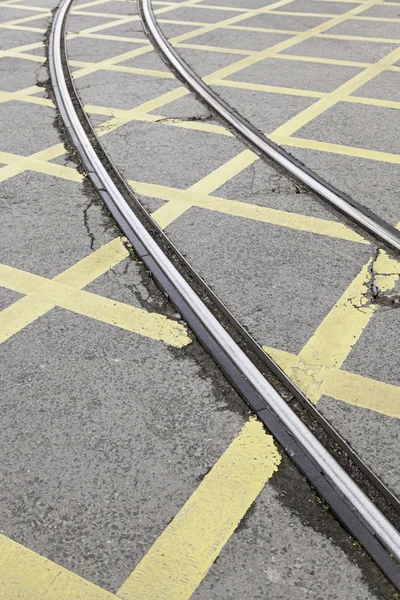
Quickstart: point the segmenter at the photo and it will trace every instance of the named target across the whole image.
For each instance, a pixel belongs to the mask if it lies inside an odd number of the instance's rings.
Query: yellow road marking
[[[281,366],[312,402],[317,403],[323,393],[327,393],[325,385],[329,385],[329,390],[349,390],[340,384],[339,370],[355,345],[376,311],[377,307],[366,295],[371,281],[371,259],[350,284],[297,356],[277,351],[271,351],[282,360]],[[400,263],[381,251],[372,266],[375,274],[374,284],[384,293],[393,289],[400,274]],[[393,392],[394,386],[388,388],[388,404],[378,398],[374,401],[371,394],[363,399],[361,392],[366,388],[359,385],[359,378],[354,404],[368,408],[374,407],[385,414],[398,409],[397,392]],[[351,396],[347,396],[345,401],[352,404]],[[339,382],[334,382],[336,376]]]
[[[194,186],[185,190],[181,190],[155,184],[151,184],[134,181],[129,181],[131,186],[137,193],[164,200],[168,203],[155,211],[152,216],[160,226],[164,228],[190,207],[195,206],[222,213],[290,228],[299,231],[309,232],[352,241],[363,244],[370,243],[355,232],[339,222],[322,219],[271,208],[209,195],[200,191],[196,191]],[[213,192],[212,187],[209,192]]]
[[[4,287],[25,295],[24,297],[0,312],[0,344],[56,306],[155,340],[160,340],[174,347],[181,347],[191,343],[184,326],[162,315],[145,311],[80,289],[107,271],[129,255],[122,244],[121,239],[117,238],[51,280],[5,265],[0,265],[0,286]]]
[[[266,434],[261,423],[252,418],[244,427],[241,433],[231,444],[183,507],[161,535],[117,593],[124,600],[188,600],[205,576],[222,549],[237,527],[249,508],[278,467],[281,459],[272,437]]]
[[[298,114],[283,125],[277,128],[274,132],[275,135],[291,136],[294,133],[332,107],[340,101],[340,97],[349,95],[382,72],[383,68],[396,62],[400,59],[400,48],[397,48],[349,80],[345,83],[334,90],[329,96],[318,101]]]
[[[350,405],[371,410],[384,415],[400,419],[400,387],[349,372],[340,368],[334,367],[327,368],[323,366],[318,368],[305,362],[298,356],[272,347],[264,346],[264,350],[278,363],[285,372],[300,388],[306,394],[311,388],[314,398],[326,395]]]
[[[400,164],[400,155],[396,154],[352,146],[348,146],[319,141],[306,138],[302,138],[283,135],[274,132],[269,135],[270,139],[281,145],[285,145],[297,148],[301,148],[322,151],[320,152],[332,153],[345,156],[349,156],[393,164]]]
[[[0,534],[0,595],[3,600],[114,600],[118,597],[112,594],[23,546]]]
[[[119,598],[125,600],[180,600],[189,599],[267,482],[278,469],[281,459],[272,437],[265,432],[262,424],[251,418],[214,466],[116,594],[112,594],[0,534],[0,593],[2,600],[65,600],[110,600]]]
[[[26,170],[31,170],[36,172],[59,177],[65,179],[77,182],[81,182],[84,178],[75,168],[67,167],[63,165],[54,164],[43,160],[38,160],[34,158],[35,154],[28,157],[0,151],[0,162],[8,165],[17,172],[21,173]],[[3,166],[0,170],[0,182],[9,178],[9,169]]]
[[[211,75],[204,78],[207,83],[212,82],[214,78],[220,79],[225,78],[247,67],[267,58],[275,56],[279,52],[286,50],[298,44],[303,41],[328,30],[333,27],[345,21],[351,16],[362,12],[382,1],[383,0],[371,0],[351,9],[347,12],[342,14],[306,31],[298,33],[293,36],[251,56],[245,58],[232,64],[222,68]]]

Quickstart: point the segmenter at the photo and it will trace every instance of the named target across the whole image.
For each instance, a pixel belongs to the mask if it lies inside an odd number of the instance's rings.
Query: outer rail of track
[[[65,45],[65,26],[73,0],[62,0],[53,22],[49,46],[49,63],[53,88],[60,113],[69,136],[93,185],[133,247],[135,252],[168,296],[196,336],[243,398],[275,438],[310,483],[325,500],[339,519],[354,537],[360,542],[393,584],[400,590],[400,566],[392,557],[400,562],[400,534],[306,426],[242,350],[176,268],[137,216],[119,190],[103,163],[101,153],[107,156],[98,139],[93,143],[81,123],[75,107],[79,102],[70,74],[63,58],[66,54]],[[102,149],[98,155],[95,146]]]
[[[142,19],[146,28],[163,55],[181,77],[195,93],[200,98],[252,147],[260,154],[267,157],[282,168],[294,178],[351,221],[387,246],[399,252],[400,248],[400,232],[394,227],[335,188],[259,131],[241,115],[228,104],[197,75],[170,44],[159,26],[151,6],[151,0],[140,0],[141,4]]]

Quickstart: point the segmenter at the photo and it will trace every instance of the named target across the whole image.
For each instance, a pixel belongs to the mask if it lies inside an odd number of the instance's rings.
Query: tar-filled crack
[[[90,239],[90,247],[91,251],[94,251],[95,247],[95,243],[96,241],[94,233],[90,230],[89,221],[89,215],[88,213],[91,207],[93,206],[94,202],[94,198],[90,198],[89,201],[88,205],[83,209],[83,218],[84,226],[88,235]]]
[[[363,312],[368,311],[372,305],[378,305],[383,307],[395,309],[400,307],[400,295],[392,290],[383,291],[379,286],[378,281],[378,277],[391,277],[398,278],[398,272],[382,272],[379,267],[379,260],[383,251],[381,248],[376,248],[368,268],[368,274],[369,278],[365,285],[365,290],[360,297],[347,299],[356,310]]]
[[[209,113],[205,115],[195,115],[191,117],[165,117],[161,118],[156,121],[157,123],[172,124],[176,123],[195,122],[203,122],[215,120],[214,116]]]

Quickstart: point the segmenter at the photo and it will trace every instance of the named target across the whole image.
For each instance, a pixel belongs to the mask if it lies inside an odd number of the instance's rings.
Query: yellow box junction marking
[[[0,595],[2,600],[109,600],[117,598],[124,600],[188,600],[199,585],[248,510],[279,466],[281,458],[272,437],[266,433],[261,423],[252,417],[233,441],[172,521],[150,549],[116,594],[112,594],[0,534]]]
[[[116,595],[110,594],[4,537],[0,537],[0,567],[7,577],[0,579],[4,600],[20,597],[27,600],[69,598],[74,600],[120,598],[136,600],[143,598],[189,598],[200,582],[245,513],[281,460],[271,438],[264,433],[259,423],[250,421],[176,517],[167,528]],[[364,267],[298,357],[273,349],[268,349],[288,373],[290,368],[310,391],[310,396],[315,402],[324,393],[350,403],[395,416],[400,416],[400,388],[343,371],[340,367],[376,310],[375,306],[363,303],[369,268]],[[274,223],[296,229],[362,242],[361,238],[340,224],[258,207],[228,200],[209,195],[258,158],[249,151],[245,151],[197,183],[189,190],[175,190],[161,186],[153,186],[153,192],[170,202],[154,215],[164,227],[193,205]],[[95,303],[88,309],[94,295],[79,290],[96,277],[91,274],[92,267],[100,274],[110,267],[94,259],[94,266],[80,261],[78,270],[73,267],[49,282],[42,278],[5,267],[0,270],[4,282],[13,289],[25,290],[29,295],[12,306],[22,307],[22,323],[28,313],[41,315],[44,308],[50,309],[60,300],[79,312],[81,302],[92,315],[99,310]],[[28,169],[78,181],[81,177],[73,170],[48,163],[52,159],[65,153],[61,144],[26,158],[3,153],[0,158],[7,166],[0,170],[0,182]],[[119,111],[104,107],[92,107],[93,112],[109,110],[112,120],[102,126],[104,134],[134,119],[156,121],[163,117],[147,114],[188,92],[181,88],[128,111]],[[150,52],[148,45],[95,65],[80,63],[75,77],[81,77],[100,68],[145,74],[146,70],[119,67],[118,62]],[[297,32],[287,48],[314,35],[319,36],[333,26],[362,12],[378,2],[368,2],[342,15],[336,15],[322,29],[314,28],[314,32]],[[392,289],[400,266],[382,253],[376,262],[375,269],[382,272],[379,285],[382,291]],[[253,15],[271,10],[271,6],[253,11],[245,11],[229,24],[229,19],[177,37],[184,41],[220,27],[235,27],[234,23]],[[0,101],[18,100],[50,105],[48,100],[33,97],[36,90],[28,89],[13,94],[0,93]],[[383,101],[346,96],[349,86],[331,93],[329,101],[347,101],[383,105]],[[12,56],[42,62],[42,58],[24,54],[42,45],[38,43],[2,52],[0,56]],[[397,156],[354,148],[354,155],[389,162],[397,162]],[[325,336],[334,332],[336,326],[347,332],[350,323],[350,330],[345,342],[334,337],[333,352],[329,352],[324,345]],[[108,22],[69,37],[94,37],[106,39],[115,37],[100,33],[112,24]],[[167,123],[178,126],[226,134],[223,129],[204,123]],[[259,53],[251,52],[246,59],[251,64],[280,51],[278,45]],[[284,132],[274,134],[281,143],[307,144],[307,140],[294,140]],[[321,144],[325,150],[345,154],[351,151],[347,146]],[[210,84],[228,75],[229,67],[209,76]],[[353,36],[335,36],[324,33],[326,37],[341,39],[372,39]],[[12,27],[35,19],[31,17],[7,23]],[[381,59],[380,71],[393,68],[389,61]],[[185,3],[164,7],[164,11],[173,10],[196,2]],[[242,53],[247,51],[216,48],[216,52]],[[115,16],[114,22],[125,23],[134,19]],[[161,582],[155,579],[154,564],[163,576]],[[112,319],[110,306],[100,316]],[[274,3],[273,8],[291,3],[285,1]],[[150,195],[151,184],[134,184],[148,186],[146,194]],[[235,63],[233,73],[244,67]],[[184,553],[177,550],[177,543],[186,549]],[[102,5],[102,0],[84,6]],[[242,472],[237,474],[237,464],[243,466]],[[226,506],[232,511],[230,519],[226,512]],[[356,309],[362,314],[353,320]],[[361,309],[353,308],[359,299]],[[209,539],[210,530],[216,537]],[[248,489],[251,496],[244,499]],[[320,355],[326,361],[321,365]],[[149,76],[162,76],[153,72]],[[309,376],[303,377],[308,368]]]
[[[215,181],[208,189],[208,193],[203,192],[202,181],[186,190],[182,190],[165,186],[134,181],[129,182],[133,190],[139,194],[168,201],[165,205],[155,211],[151,216],[163,229],[192,206],[204,208],[217,212],[277,225],[300,231],[314,233],[364,244],[368,244],[367,240],[341,223],[271,208],[223,198],[209,194],[221,185],[221,181]]]
[[[258,158],[249,151],[245,151],[190,188],[190,198],[187,190],[170,194],[172,190],[166,189],[159,196],[170,201],[153,215],[164,228],[193,205],[200,205],[211,209],[278,224],[295,229],[315,232],[356,241],[359,236],[342,225],[318,219],[250,205],[216,197],[209,197],[210,193]],[[263,51],[254,53],[249,57],[236,63],[209,76],[211,82],[239,70],[245,65],[253,64],[269,55],[278,55],[279,51],[293,46],[314,35],[319,36],[340,22],[357,17],[365,10],[379,2],[372,1],[358,6],[345,13],[330,18],[325,22],[305,32],[297,32],[290,38]],[[181,87],[128,111],[116,111],[104,108],[103,112],[109,110],[115,115],[110,122],[103,124],[101,133],[105,134],[109,131],[135,118],[142,118],[148,120],[156,120],[162,117],[149,115],[148,111],[160,107],[187,92]],[[16,158],[3,153],[3,158],[8,160],[10,164],[0,170],[0,180],[8,178],[30,166],[35,170],[45,169],[39,163],[48,161],[64,152],[63,147],[60,145],[27,157]],[[279,2],[259,9],[247,11],[243,9],[238,16],[202,27],[202,32],[211,31],[220,27],[241,27],[236,24],[243,18],[278,8]],[[389,162],[398,162],[398,156],[385,153],[375,153],[371,151],[363,151],[368,158],[385,160]],[[307,141],[299,140],[275,133],[276,139],[282,143],[295,143],[304,148]],[[97,64],[98,68],[107,68],[108,61],[110,69],[118,60],[123,60],[127,53]],[[59,170],[50,174],[74,178],[78,175],[71,169],[71,174],[67,171],[62,174],[58,165],[51,165],[50,169]],[[96,35],[99,25],[71,35]],[[392,67],[393,52],[389,61],[385,58],[379,61],[380,69]],[[346,99],[347,87],[344,94],[335,92],[327,95],[330,99]],[[191,6],[197,3],[190,1],[156,10],[180,8],[185,5]],[[183,34],[185,39],[199,35],[199,29]],[[128,22],[136,17],[118,17],[120,21]],[[168,123],[168,125],[195,126],[188,123]],[[141,187],[149,192],[149,184],[135,184]],[[331,145],[326,151],[337,151],[337,145]],[[138,48],[139,53],[150,51],[150,48]],[[365,68],[369,73],[373,71],[374,66],[369,65]],[[350,150],[342,146],[343,153],[350,153]],[[182,40],[182,35],[173,39],[179,44],[178,38]],[[38,162],[29,164],[26,160],[33,160]],[[310,144],[323,144],[311,140]],[[199,128],[207,124],[195,124]],[[88,3],[87,6],[92,6],[97,3]],[[79,6],[80,12],[85,7]],[[90,65],[91,70],[97,66]],[[321,101],[327,99],[325,94]],[[285,56],[287,61],[291,56]],[[354,155],[360,149],[355,149]],[[98,107],[100,113],[102,107]]]
[[[344,371],[341,367],[376,312],[378,306],[367,297],[368,287],[371,283],[371,259],[350,284],[298,355],[291,354],[269,347],[264,347],[265,351],[272,356],[312,402],[317,403],[324,394],[353,405],[362,407],[390,416],[400,418],[400,387],[396,386]],[[374,262],[374,285],[383,293],[392,290],[400,276],[400,263],[381,251]]]
[[[22,298],[0,312],[0,344],[45,314],[56,306],[155,340],[160,340],[174,347],[181,347],[191,343],[185,326],[162,315],[153,313],[85,291],[81,289],[116,265],[128,256],[128,252],[118,237],[51,280],[0,263],[0,286],[25,294]]]
[[[277,224],[294,229],[307,231],[365,243],[362,238],[341,224],[324,220],[251,205],[209,195],[220,186],[259,158],[247,149],[223,165],[197,183],[188,190],[179,190],[137,182],[133,185],[149,195],[160,197],[169,202],[152,215],[164,228],[192,206],[200,206],[234,215]],[[33,170],[71,179],[81,177],[74,170],[54,165],[47,167],[48,161],[65,153],[61,144],[27,157],[18,157],[2,152],[2,158],[10,164],[0,170],[0,181],[8,178],[30,167]],[[104,107],[89,107],[95,112],[112,116],[110,120],[102,125],[99,133],[103,135],[125,123],[136,118],[155,122],[163,117],[148,113],[187,93],[184,88],[179,88],[127,111],[123,111]],[[253,64],[268,54],[277,56],[280,49],[293,46],[311,35],[319,36],[340,21],[344,22],[347,18],[352,18],[376,3],[368,2],[334,17],[316,28],[296,34],[284,42],[284,46],[278,44],[259,53],[252,53],[247,62]],[[349,149],[341,145],[339,152],[355,155],[392,162],[398,162],[399,156],[358,149]],[[292,143],[302,147],[307,147],[307,143],[324,146],[325,151],[338,151],[337,146],[275,134],[277,141],[287,144]],[[191,127],[200,129],[214,127],[214,132],[226,132],[223,128],[201,123],[173,123],[172,119],[167,126]],[[235,24],[239,20],[235,18],[235,23],[225,23],[231,19],[208,25],[203,30],[210,30],[222,27],[241,27]],[[101,36],[97,25],[72,36]],[[248,18],[250,13],[267,12],[271,10],[271,4],[263,9],[248,11],[243,9],[238,17]],[[337,90],[330,94],[324,94],[322,99],[352,99],[344,94],[338,94]],[[97,64],[99,68],[113,68],[118,66],[114,56],[107,67],[107,60]],[[217,77],[226,76],[228,72],[220,70],[209,76],[210,80],[220,81]],[[228,67],[232,72],[244,67],[242,60]],[[190,2],[164,7],[171,10],[196,3]],[[394,68],[387,60],[381,59],[379,68]],[[186,39],[200,34],[197,30],[184,34]],[[152,50],[143,47],[136,50],[139,54]],[[122,17],[123,22],[128,22],[132,17]],[[365,68],[372,72],[370,64]],[[290,60],[290,56],[286,55],[284,60]],[[96,65],[89,64],[92,71]],[[362,99],[364,103],[371,99]],[[33,92],[28,87],[28,94]],[[21,93],[19,99],[25,96]],[[285,90],[277,88],[281,92]]]
[[[126,600],[188,600],[207,573],[223,547],[234,532],[250,506],[258,496],[267,481],[277,469],[281,459],[271,435],[266,435],[262,424],[252,418],[244,427],[240,435],[235,439],[181,510],[157,540],[118,592],[118,596]]]

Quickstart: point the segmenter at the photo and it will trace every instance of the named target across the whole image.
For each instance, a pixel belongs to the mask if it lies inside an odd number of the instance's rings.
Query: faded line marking
[[[399,416],[398,411],[400,404],[400,388],[379,382],[367,383],[370,379],[358,376],[355,380],[350,373],[343,377],[340,369],[378,308],[367,296],[368,287],[371,282],[371,259],[353,280],[297,356],[270,348],[265,348],[279,363],[294,383],[298,385],[312,403],[317,403],[324,393],[351,404],[364,407],[393,416]],[[382,293],[388,292],[395,286],[400,274],[400,263],[381,251],[375,261],[373,267],[375,276],[374,283]],[[383,400],[373,396],[377,389],[381,392]],[[354,381],[354,399],[352,395],[350,381]],[[384,401],[387,389],[387,402]]]
[[[302,391],[307,395],[307,391],[311,389],[316,397],[318,391],[319,397],[326,395],[350,405],[370,410],[391,417],[400,418],[400,387],[347,371],[336,367],[326,368],[308,364],[295,355],[272,347],[264,346],[264,351],[272,357],[292,380],[297,383]]]

